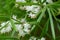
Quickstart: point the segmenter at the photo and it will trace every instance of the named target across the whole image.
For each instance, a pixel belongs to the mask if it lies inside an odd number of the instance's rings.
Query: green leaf
[[[47,9],[49,16],[51,28],[53,40],[57,39],[55,37],[55,33],[53,21],[51,13],[49,8],[47,8]]]
[[[40,37],[46,36],[45,35],[47,32],[48,31],[49,19],[48,19],[43,29],[42,30]]]
[[[16,29],[13,19],[10,19],[10,20],[12,27],[13,31],[12,32],[11,37],[13,37],[16,31]]]
[[[47,4],[50,6],[54,8],[60,8],[60,1],[58,1],[51,4]]]
[[[13,19],[10,19],[11,24],[14,31],[15,30],[16,32],[16,29]]]
[[[37,20],[37,23],[39,23],[44,15],[46,10],[46,7],[44,7],[43,10],[42,10],[40,15]]]
[[[54,9],[49,8],[51,9],[51,12],[56,21],[60,23],[60,19],[56,18],[55,13],[53,10]]]
[[[10,20],[10,17],[8,16],[1,16],[0,14],[0,22],[2,22]]]
[[[60,32],[60,27],[59,23],[57,23],[57,27]]]

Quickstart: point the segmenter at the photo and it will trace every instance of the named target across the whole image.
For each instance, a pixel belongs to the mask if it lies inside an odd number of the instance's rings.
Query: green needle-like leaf
[[[47,32],[48,31],[49,19],[48,19],[41,33],[40,37],[43,37]]]
[[[47,8],[49,16],[51,28],[53,39],[55,40],[55,33],[53,21],[51,13],[49,8]]]
[[[42,12],[37,20],[37,23],[40,22],[45,13],[46,9],[46,7],[44,7],[42,11]]]
[[[16,28],[13,20],[11,18],[10,22],[11,20],[11,24],[13,29],[11,36],[12,38],[15,33],[16,29]]]
[[[15,25],[13,19],[10,20],[10,21],[13,29],[16,30]]]

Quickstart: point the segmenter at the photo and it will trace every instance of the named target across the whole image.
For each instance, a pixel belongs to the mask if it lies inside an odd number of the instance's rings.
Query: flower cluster
[[[16,0],[16,2],[27,2],[24,0]]]
[[[27,6],[23,5],[25,6],[20,6],[19,9],[24,10],[26,10],[27,14],[28,12],[28,17],[32,18],[36,18],[39,11],[40,11],[41,7],[38,5],[32,5],[28,6],[27,4]],[[45,0],[47,1],[42,4],[45,5],[46,5],[46,2],[50,3],[54,3],[53,2],[52,0]],[[16,2],[21,2],[25,3],[27,1],[23,0],[16,0]],[[38,2],[37,0],[31,0],[31,2],[35,3],[39,3]],[[18,4],[15,4],[16,7],[18,7]],[[44,0],[40,1],[43,2],[43,1]]]
[[[40,39],[37,38],[33,36],[28,39],[30,40],[45,40],[45,38],[43,37]]]
[[[15,24],[16,31],[19,32],[19,36],[20,36],[24,37],[26,34],[30,34],[30,30],[31,26],[29,23],[24,20],[26,19],[22,19],[20,20],[21,24]],[[0,32],[1,34],[4,33],[12,31],[13,27],[12,29],[13,26],[11,25],[10,21],[5,22],[1,23],[1,25],[0,30],[1,28]],[[15,18],[15,17],[14,16],[14,18]],[[14,20],[14,22],[15,22],[15,21]],[[5,28],[5,26],[6,26],[6,27]]]
[[[25,19],[22,19],[21,22],[23,24],[18,24],[17,23],[16,28],[19,33],[19,37],[20,36],[24,37],[26,34],[30,34],[30,30],[31,26],[28,22],[25,21]]]
[[[21,23],[20,24],[16,24],[15,27],[16,27],[16,31],[20,32],[19,33],[19,37],[20,36],[24,37],[26,34],[30,34],[30,30],[31,26],[23,17],[20,21]],[[17,19],[15,15],[13,15],[13,19]],[[16,22],[15,20],[14,22]]]
[[[27,4],[27,6],[23,5],[25,6],[20,6],[19,9],[24,10],[26,10],[27,14],[28,12],[28,17],[32,18],[36,18],[37,17],[37,13],[38,13],[41,7],[38,5],[32,5],[28,6]],[[37,3],[37,1],[35,0],[33,0],[30,2]],[[16,7],[18,7],[18,4],[15,4]],[[20,2],[21,2],[21,1],[20,0]],[[24,2],[24,1],[23,0],[23,2]]]
[[[0,28],[1,30],[0,30],[0,33],[6,33],[6,32],[9,32],[12,31],[11,27],[12,28],[10,21],[5,22],[1,23],[1,27]],[[7,26],[6,28],[5,26]],[[7,25],[6,25],[7,24]]]
[[[23,6],[18,7],[22,10],[23,9],[24,11],[25,9],[28,14],[28,17],[35,18],[36,18],[38,11],[39,13],[40,7],[41,6],[36,5],[32,5],[30,6],[25,6],[21,7]]]

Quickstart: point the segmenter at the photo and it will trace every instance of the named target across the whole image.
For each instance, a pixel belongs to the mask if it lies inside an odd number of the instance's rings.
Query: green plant
[[[23,3],[21,0],[21,2],[14,0],[0,0],[0,39],[5,40],[5,39],[8,40],[30,40],[28,39],[32,36],[36,36],[35,37],[40,40],[40,38],[45,37],[46,39],[47,40],[60,40],[60,33],[59,35],[60,31],[60,16],[59,18],[60,14],[60,0],[51,0],[53,1],[50,0],[50,2],[45,0],[39,0],[35,1],[29,0],[25,0]],[[37,8],[37,10],[35,9],[33,8]],[[3,32],[1,31],[3,28]],[[19,32],[19,36],[18,34]],[[26,8],[27,7],[29,8]],[[25,31],[22,31],[23,30]]]

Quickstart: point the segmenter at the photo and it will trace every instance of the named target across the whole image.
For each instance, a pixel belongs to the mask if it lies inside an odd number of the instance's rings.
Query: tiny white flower
[[[20,30],[18,35],[24,37],[26,34],[23,30]]]
[[[31,28],[31,25],[28,23],[24,23],[23,25],[25,29],[27,29]]]
[[[16,16],[14,15],[11,17],[14,19],[16,19]]]
[[[38,10],[37,8],[32,11],[34,13],[38,13],[39,12],[39,8]]]
[[[1,27],[0,28],[4,27],[9,21],[1,23]]]
[[[28,34],[30,34],[30,30],[28,29],[24,29],[24,31]]]
[[[5,28],[6,32],[10,32],[12,30],[11,27],[12,26],[9,26]]]
[[[40,6],[36,5],[32,5],[33,7],[32,13],[33,12],[34,13],[38,13],[40,9]]]
[[[2,22],[4,23],[1,23],[1,27],[2,27],[7,24],[5,23],[7,22]]]
[[[7,32],[6,31],[4,27],[0,32],[3,33]]]
[[[45,5],[46,5],[46,1],[45,3],[42,4]]]
[[[36,18],[36,14],[34,14],[31,13],[27,15],[32,18]]]
[[[45,40],[44,36],[43,38],[42,36],[41,40]]]
[[[1,31],[1,33],[9,32],[13,29],[11,29],[11,25],[10,21],[8,21],[6,22],[7,26],[8,27],[4,27]],[[7,25],[7,23],[8,23],[8,24]]]
[[[24,8],[28,11],[26,12],[33,10],[33,7],[31,6],[26,6],[26,8]]]
[[[31,36],[29,40],[37,40],[37,38],[33,36],[32,37]]]
[[[37,3],[39,1],[33,0],[32,1],[33,3]]]
[[[25,8],[27,7],[24,6],[20,6],[19,9],[23,10],[27,10]]]
[[[50,3],[54,3],[53,2],[52,0],[46,0],[46,2]]]
[[[20,5],[16,4],[15,3],[15,7],[18,7]]]
[[[26,21],[24,18],[20,20],[20,22],[25,23]]]
[[[17,31],[19,31],[23,29],[23,26],[21,24],[17,24],[16,27]]]
[[[24,0],[16,0],[16,2],[27,2]]]
[[[36,38],[34,38],[34,40],[38,39]]]

